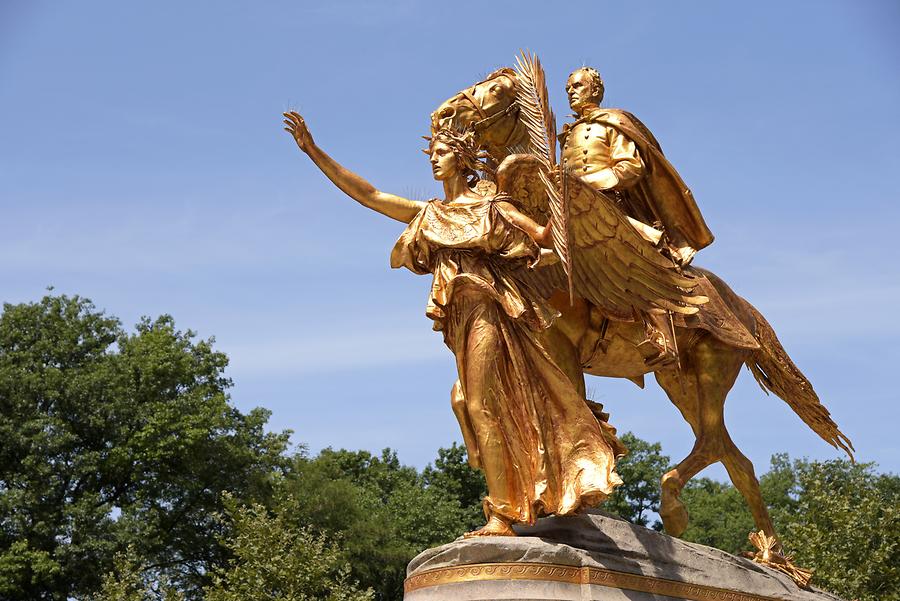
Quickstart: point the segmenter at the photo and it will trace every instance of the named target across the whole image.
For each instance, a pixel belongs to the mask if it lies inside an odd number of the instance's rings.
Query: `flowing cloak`
[[[691,191],[671,164],[665,157],[658,142],[646,126],[630,113],[622,110],[598,107],[589,111],[574,123],[565,125],[559,136],[561,148],[565,146],[568,135],[575,123],[587,121],[615,129],[634,143],[638,150],[645,168],[645,173],[638,183],[621,192],[629,214],[635,218],[650,224],[658,221],[674,246],[688,246],[699,250],[711,244],[714,238],[701,214]]]
[[[508,219],[508,196],[466,201],[429,201],[403,232],[391,253],[391,267],[405,267],[419,274],[432,273],[434,277],[426,310],[456,358],[461,399],[454,401],[454,410],[460,422],[471,463],[484,471],[489,491],[484,503],[486,515],[497,514],[515,522],[531,523],[543,514],[569,514],[604,500],[621,481],[615,471],[614,429],[598,421],[579,391],[552,356],[545,335],[557,313],[536,293],[512,274],[540,256],[537,244]]]

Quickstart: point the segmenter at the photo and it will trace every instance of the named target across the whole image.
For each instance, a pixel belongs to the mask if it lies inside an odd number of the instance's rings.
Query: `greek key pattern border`
[[[485,563],[429,570],[407,578],[404,583],[404,592],[408,593],[424,588],[454,583],[496,580],[527,580],[550,581],[574,584],[589,584],[640,592],[653,593],[693,601],[782,601],[778,599],[702,585],[693,584],[593,567],[578,567],[549,564],[527,563]]]

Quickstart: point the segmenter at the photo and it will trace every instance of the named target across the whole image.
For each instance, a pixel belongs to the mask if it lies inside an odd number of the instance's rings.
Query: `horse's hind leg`
[[[661,505],[660,512],[666,532],[674,536],[682,535],[688,524],[688,513],[678,496],[686,482],[703,469],[715,462],[724,460],[729,446],[733,446],[724,425],[724,402],[737,377],[744,360],[744,353],[726,345],[706,333],[689,347],[688,351],[682,354],[680,375],[674,367],[656,372],[657,380],[693,430],[696,440],[690,454],[662,478]]]
[[[734,485],[743,496],[750,510],[757,529],[764,531],[767,536],[775,536],[774,527],[761,493],[758,480],[755,475],[753,464],[738,448],[726,433],[726,442],[725,453],[722,461]]]

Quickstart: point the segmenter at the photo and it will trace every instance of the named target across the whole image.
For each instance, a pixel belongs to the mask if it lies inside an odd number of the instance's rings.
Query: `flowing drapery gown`
[[[405,267],[419,274],[432,273],[433,280],[426,312],[455,356],[459,375],[457,413],[472,464],[484,470],[489,493],[484,502],[486,516],[497,515],[514,522],[528,523],[545,514],[569,514],[603,501],[621,481],[616,473],[611,428],[603,428],[587,405],[583,396],[548,352],[544,337],[557,313],[525,283],[514,278],[515,271],[538,258],[540,249],[533,240],[508,218],[510,197],[498,197],[450,202],[430,201],[410,223],[391,252],[391,267]]]

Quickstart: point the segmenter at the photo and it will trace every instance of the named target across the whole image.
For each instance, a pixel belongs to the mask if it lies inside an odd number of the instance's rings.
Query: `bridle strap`
[[[479,103],[474,96],[468,89],[465,89],[460,92],[473,106],[478,113],[482,120],[489,118]]]
[[[514,102],[505,109],[489,117],[486,117],[474,123],[473,126],[476,131],[482,131],[490,127],[503,118],[515,113],[518,113],[519,109],[518,105]],[[507,135],[506,140],[499,146],[506,146],[515,133],[517,128],[514,124]],[[484,114],[482,110],[480,114]]]

